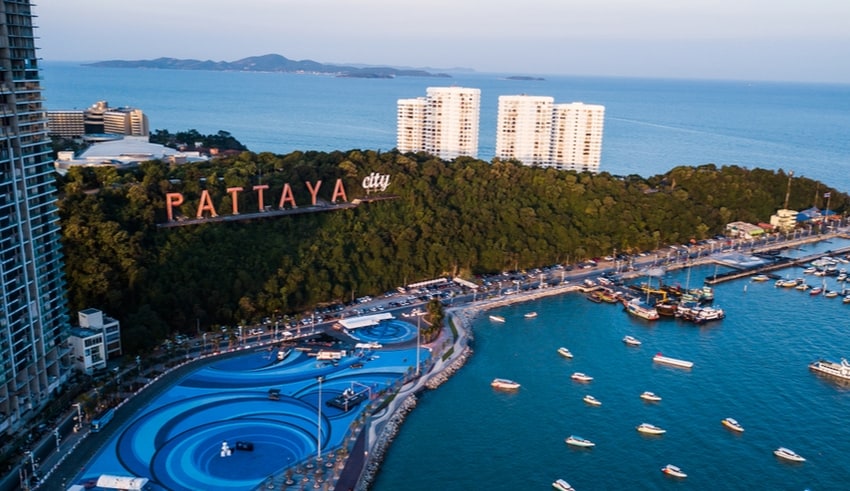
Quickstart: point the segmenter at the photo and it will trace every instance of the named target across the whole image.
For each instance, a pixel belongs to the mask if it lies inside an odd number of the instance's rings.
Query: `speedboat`
[[[537,317],[537,313],[535,312],[529,312],[523,315],[525,316],[523,317],[528,318],[533,318]]]
[[[784,447],[780,447],[774,450],[774,455],[782,459],[794,462],[805,462],[806,459],[789,449]]]
[[[677,367],[682,368],[688,368],[688,369],[693,367],[693,362],[678,359],[665,356],[658,352],[653,358],[654,362]]]
[[[669,476],[679,478],[686,478],[687,474],[683,472],[680,468],[676,466],[668,463],[665,467],[661,468],[662,472]]]
[[[581,372],[576,372],[571,375],[572,379],[576,381],[583,382],[589,382],[593,380],[593,377],[587,375]]]
[[[566,358],[573,358],[573,354],[570,351],[570,350],[565,347],[562,347],[558,348],[558,353],[562,356]]]
[[[767,275],[761,274],[754,276],[751,281],[758,282],[762,282],[767,281],[770,279]]]
[[[590,448],[596,445],[591,441],[575,435],[571,435],[564,441],[569,445],[585,448]]]
[[[738,432],[743,432],[744,428],[733,418],[726,418],[722,420],[722,424],[729,429]]]
[[[575,491],[573,487],[566,481],[562,479],[558,479],[552,483],[552,487],[557,490],[562,491]]]
[[[493,388],[504,390],[515,390],[519,388],[520,384],[514,381],[500,378],[496,378],[490,383]]]
[[[649,391],[644,391],[640,396],[640,398],[646,401],[655,402],[661,401],[662,398],[654,393]]]
[[[596,406],[600,406],[602,405],[601,401],[600,401],[593,396],[591,395],[585,395],[583,399],[584,402],[590,405]]]
[[[505,323],[505,318],[501,316],[494,315],[490,315],[489,318],[491,320],[495,322]]]
[[[666,430],[654,425],[647,423],[643,423],[636,427],[637,431],[641,433],[653,435],[660,435],[666,433]]]
[[[631,346],[639,346],[641,345],[641,341],[629,335],[628,335],[623,338],[623,341],[626,345]]]

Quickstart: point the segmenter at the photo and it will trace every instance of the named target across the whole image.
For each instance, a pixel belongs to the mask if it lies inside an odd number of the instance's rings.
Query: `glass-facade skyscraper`
[[[0,0],[0,431],[20,426],[35,415],[49,401],[51,394],[68,378],[69,369],[67,345],[64,341],[69,325],[60,239],[60,229],[54,171],[36,53],[33,19],[30,0]]]

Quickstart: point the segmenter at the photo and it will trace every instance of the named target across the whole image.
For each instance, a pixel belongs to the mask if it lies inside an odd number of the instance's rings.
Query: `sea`
[[[387,452],[372,489],[377,491],[550,489],[554,479],[564,478],[579,490],[660,489],[722,489],[843,490],[850,484],[850,388],[812,374],[806,366],[816,359],[850,357],[850,306],[840,301],[743,279],[717,285],[715,304],[725,310],[727,318],[700,327],[667,318],[652,323],[630,317],[617,305],[591,303],[580,295],[565,295],[516,304],[493,311],[507,320],[497,324],[482,315],[474,320],[474,353],[465,366],[437,390],[423,393]],[[850,85],[546,76],[541,80],[513,80],[508,74],[456,73],[450,78],[353,79],[311,75],[93,68],[74,63],[45,61],[42,73],[47,109],[82,109],[99,100],[144,109],[152,129],[228,131],[255,152],[389,150],[395,147],[396,100],[424,96],[427,87],[455,85],[482,89],[479,159],[492,159],[498,95],[523,94],[553,96],[556,102],[579,101],[607,106],[601,170],[617,175],[656,175],[677,166],[709,163],[784,170],[822,181],[841,191],[850,192]],[[695,286],[718,268],[707,266],[667,273],[664,282]],[[654,365],[651,358],[657,352],[695,362],[691,370]],[[808,458],[804,464],[789,464],[775,458],[772,451],[783,445]],[[516,393],[495,392],[488,384],[495,377],[514,379],[523,385]],[[850,241],[834,240],[795,250],[790,254],[821,252],[848,245]],[[664,436],[646,438],[634,430],[643,421],[666,428]],[[591,450],[575,450],[563,442],[571,434],[596,442]],[[678,465],[689,477],[673,481],[659,471],[666,464]],[[739,435],[720,425],[724,417],[735,417],[746,429]],[[569,379],[576,370],[595,377],[589,384],[578,384]],[[645,403],[638,396],[647,389],[663,397],[659,403]],[[642,340],[640,348],[626,347],[621,340],[627,334]],[[569,347],[575,357],[570,361],[556,354],[559,346]],[[581,399],[592,393],[603,405],[590,408]],[[779,272],[791,278],[803,275],[801,268]],[[537,318],[523,317],[536,310]]]
[[[195,129],[205,134],[227,131],[255,152],[344,151],[353,149],[387,151],[396,147],[397,99],[424,97],[429,86],[461,86],[481,89],[481,104],[478,159],[491,161],[495,153],[498,96],[523,94],[553,97],[556,103],[580,102],[605,105],[606,111],[600,170],[616,175],[656,176],[680,165],[714,164],[793,171],[795,175],[818,179],[841,191],[850,192],[850,85],[767,82],[581,77],[538,75],[541,80],[515,79],[516,74],[498,74],[464,71],[451,73],[451,78],[401,77],[390,79],[366,79],[300,74],[102,68],[85,66],[81,63],[44,61],[41,65],[46,108],[50,110],[83,109],[102,99],[115,107],[130,106],[142,109],[148,115],[151,129],[166,129],[173,132]]]

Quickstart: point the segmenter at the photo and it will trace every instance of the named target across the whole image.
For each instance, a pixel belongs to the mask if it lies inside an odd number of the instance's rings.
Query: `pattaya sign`
[[[202,220],[206,218],[219,218],[219,213],[208,190],[202,190],[200,196],[195,215],[195,220]],[[266,203],[267,198],[276,197],[267,185],[256,185],[246,192],[256,193],[257,210],[248,210],[248,215],[244,218],[250,218],[259,214],[269,213]],[[382,175],[374,172],[362,179],[361,185],[367,193],[386,190],[390,183],[390,175]],[[293,210],[299,207],[289,183],[285,183],[280,193],[275,211]],[[185,200],[184,195],[178,192],[167,193],[165,198],[167,221],[175,222],[175,209],[184,204]],[[225,192],[231,196],[231,215],[240,215],[239,196],[247,190],[243,187],[228,187]],[[330,201],[332,203],[348,203],[347,193],[342,179],[337,179],[335,183]],[[311,197],[311,206],[317,206],[318,196],[322,184],[321,180],[314,183],[309,181],[304,183]],[[323,211],[328,208],[323,207],[315,211]]]

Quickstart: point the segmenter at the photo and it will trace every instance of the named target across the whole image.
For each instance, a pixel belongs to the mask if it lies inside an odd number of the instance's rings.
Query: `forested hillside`
[[[719,234],[728,221],[765,222],[784,203],[789,179],[784,172],[713,166],[681,167],[651,178],[582,174],[461,158],[448,164],[431,156],[353,150],[346,153],[297,152],[286,155],[242,153],[237,157],[171,167],[161,162],[147,162],[135,171],[75,169],[59,180],[61,217],[71,311],[96,306],[122,321],[128,352],[144,349],[175,330],[193,331],[198,319],[202,327],[249,322],[274,313],[292,313],[317,304],[382,292],[406,283],[442,275],[464,275],[574,261],[618,252],[638,251]],[[206,189],[222,215],[231,210],[229,187],[269,184],[266,203],[276,206],[284,184],[290,183],[297,203],[309,204],[311,196],[304,183],[323,181],[321,196],[327,200],[337,178],[344,181],[348,202],[364,196],[361,180],[373,172],[392,176],[387,192],[397,199],[365,203],[355,209],[166,228],[156,226],[165,221],[165,197],[168,192],[182,192],[187,200],[179,209],[193,218],[201,190]],[[830,209],[841,212],[847,208],[847,196],[805,178],[793,178],[789,208],[809,208],[825,191],[831,191]],[[257,210],[255,193],[241,193],[240,208]]]

